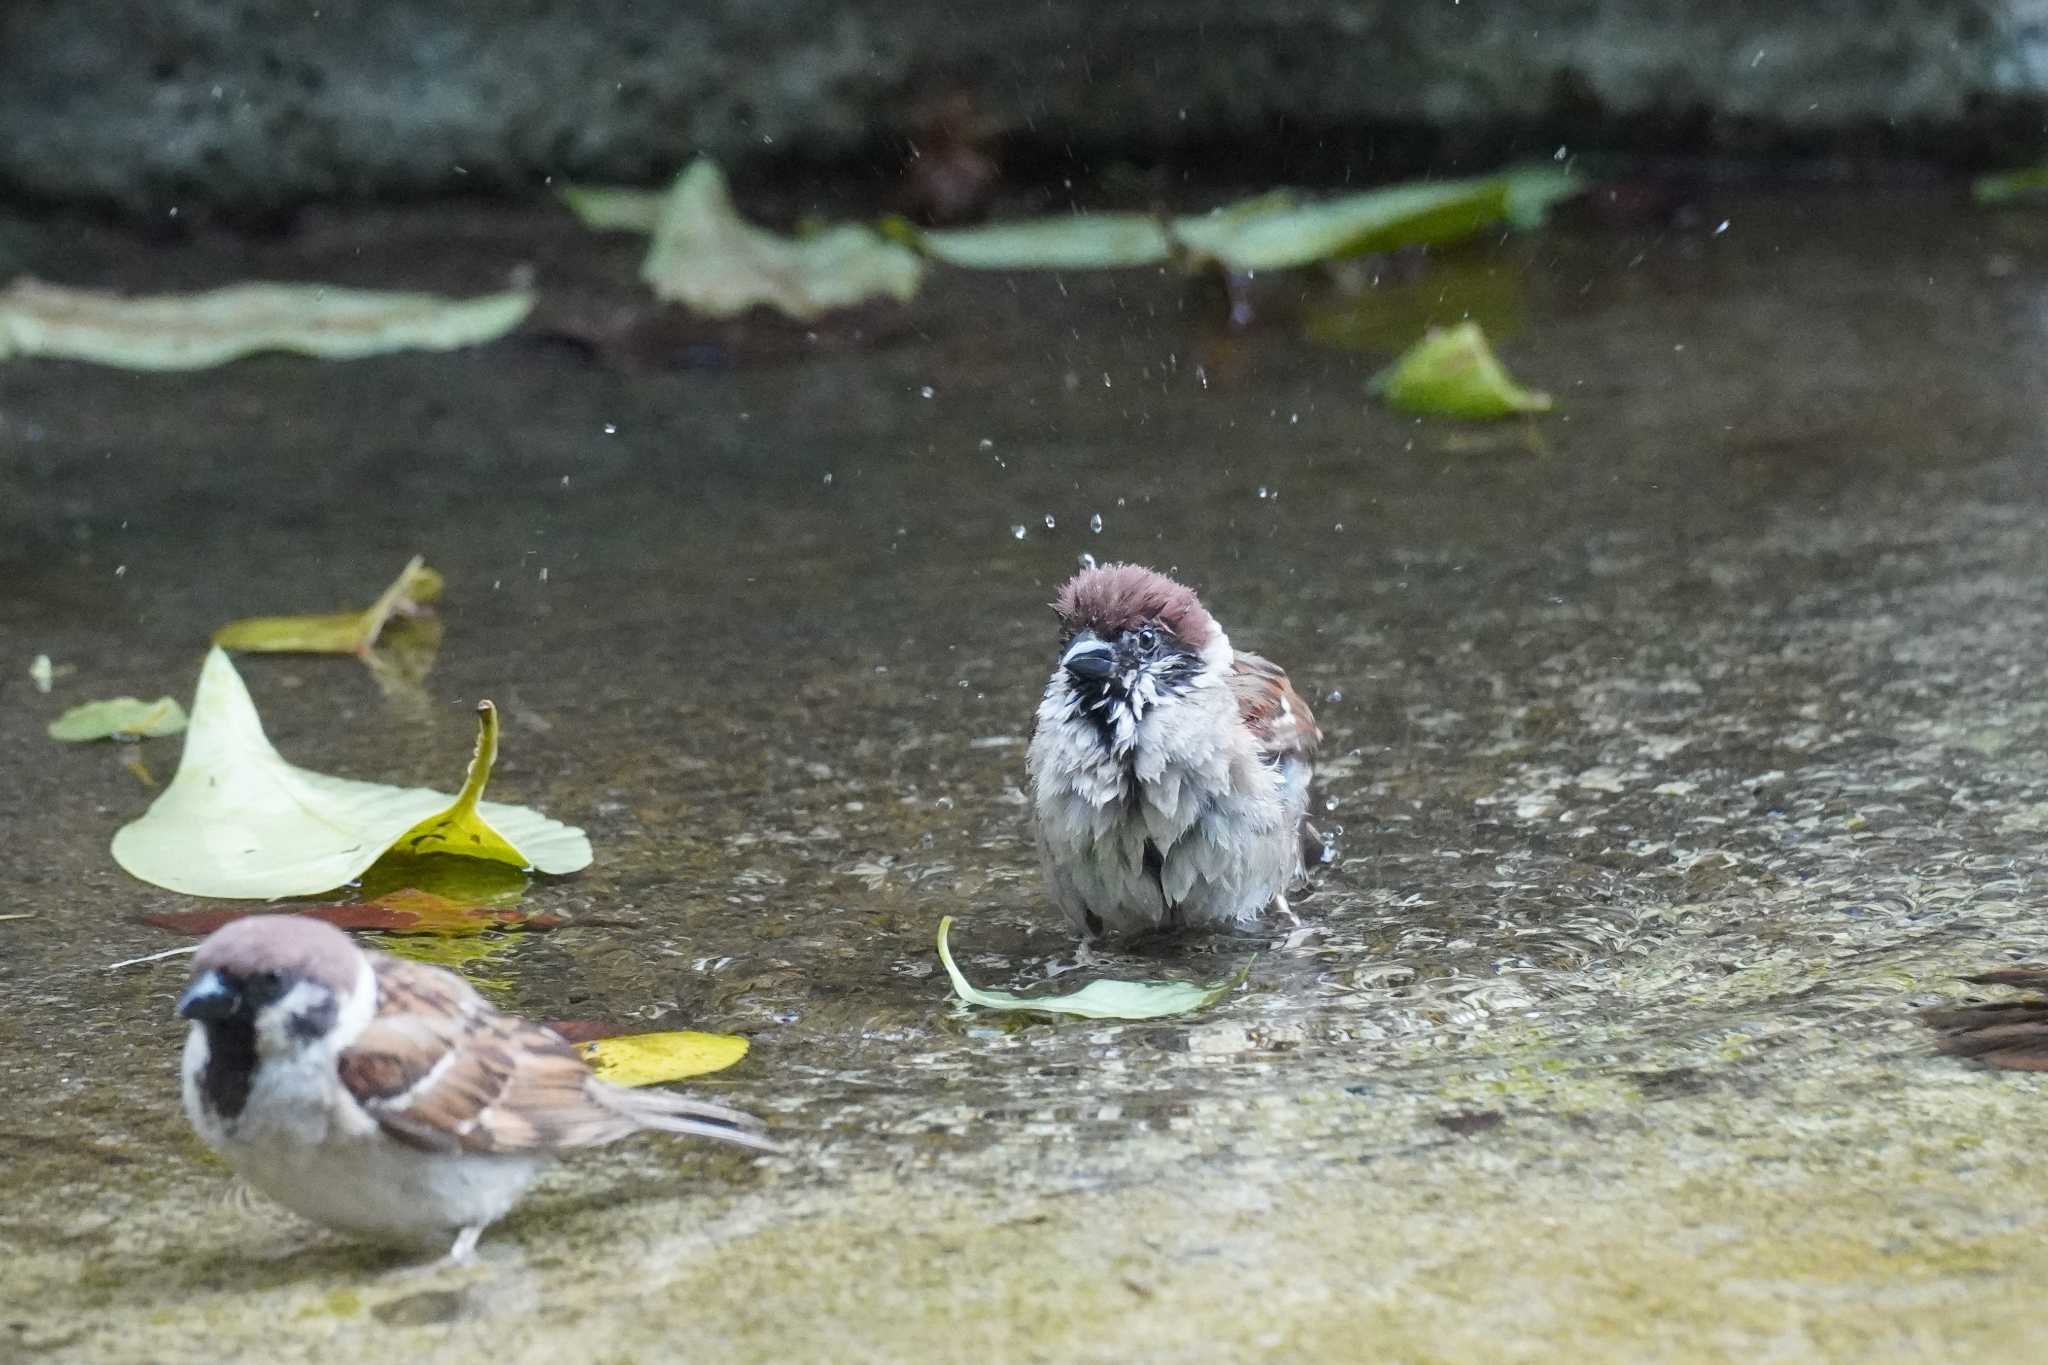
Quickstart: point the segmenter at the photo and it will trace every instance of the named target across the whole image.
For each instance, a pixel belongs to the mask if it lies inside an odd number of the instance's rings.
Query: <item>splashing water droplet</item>
[[[1333,812],[1339,808],[1340,803],[1339,798],[1332,796],[1328,796],[1323,804],[1326,811]]]
[[[1055,517],[1049,513],[1044,516],[1044,523],[1047,530],[1052,530],[1056,528]]]
[[[1014,539],[1021,540],[1025,539],[1028,533],[1026,527],[1021,524],[1016,524],[1009,528]]]
[[[602,428],[605,435],[611,435],[616,434],[618,429],[615,423],[605,423]]]
[[[1257,497],[1262,500],[1269,498],[1270,495],[1269,490],[1266,486],[1261,485],[1257,490]]]
[[[1083,552],[1078,558],[1080,567],[1085,570],[1091,570],[1097,567],[1097,562],[1092,554]]]
[[[1340,703],[1343,699],[1343,692],[1339,689],[1331,689],[1327,695],[1327,700],[1332,703]]]
[[[1089,525],[1091,532],[1099,534],[1103,529],[1103,519],[1099,512],[1091,515]]]
[[[920,397],[927,399],[931,399],[935,397],[935,387],[927,385],[920,388]]]
[[[979,439],[977,448],[984,451],[993,449],[994,443],[991,438],[984,437]]]

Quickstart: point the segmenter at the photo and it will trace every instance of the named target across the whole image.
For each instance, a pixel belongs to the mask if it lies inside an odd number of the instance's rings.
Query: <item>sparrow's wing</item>
[[[1291,756],[1306,761],[1312,760],[1322,735],[1307,704],[1291,686],[1283,669],[1262,657],[1238,651],[1227,681],[1235,696],[1241,717],[1259,746],[1262,758],[1275,763]]]
[[[378,988],[378,1011],[366,1029],[338,1059],[340,1082],[392,1138],[427,1151],[509,1154],[592,1144],[624,1136],[638,1127],[629,1117],[595,1102],[588,1093],[592,1073],[574,1047],[546,1029],[498,1012],[453,972],[380,954],[371,954]]]
[[[1939,1051],[2008,1069],[2048,1071],[2048,999],[2032,998],[1977,1003],[1928,1011],[1921,1018],[1940,1033]],[[2020,965],[1965,978],[1975,984],[2017,987],[2048,997],[2048,966]]]
[[[648,1127],[718,1137],[760,1147],[772,1145],[756,1135],[759,1122],[741,1113],[658,1090],[632,1091],[597,1080],[576,1048],[550,1030],[495,1010],[464,981],[445,969],[372,953],[379,1007],[369,1026],[338,1059],[338,1077],[352,1096],[390,1137],[426,1151],[476,1153],[536,1152],[608,1142]]]

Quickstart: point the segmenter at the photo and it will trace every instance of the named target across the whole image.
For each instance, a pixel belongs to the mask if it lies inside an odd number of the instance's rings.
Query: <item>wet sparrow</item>
[[[1042,865],[1051,894],[1084,935],[1253,919],[1274,902],[1286,910],[1284,892],[1321,844],[1305,821],[1313,757],[1321,732],[1281,668],[1258,656],[1238,652],[1189,588],[1136,564],[1088,568],[1061,587],[1054,605],[1061,626],[1059,657],[1038,708],[1028,758]]]
[[[192,1023],[182,1059],[184,1107],[199,1135],[257,1190],[313,1221],[369,1239],[419,1244],[451,1242],[450,1260],[468,1260],[483,1228],[507,1213],[550,1156],[651,1130],[708,1136],[770,1150],[757,1119],[659,1090],[624,1089],[596,1079],[575,1048],[547,1029],[500,1013],[451,971],[360,949],[345,933],[320,921],[289,915],[260,915],[229,923],[201,943],[177,1011]]]

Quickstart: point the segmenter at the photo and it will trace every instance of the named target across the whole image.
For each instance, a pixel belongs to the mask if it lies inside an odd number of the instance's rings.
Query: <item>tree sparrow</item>
[[[1042,866],[1053,897],[1082,934],[1248,921],[1274,902],[1285,912],[1284,890],[1305,872],[1308,844],[1321,845],[1305,820],[1314,751],[1321,737],[1309,709],[1279,667],[1258,656],[1237,652],[1191,589],[1140,565],[1108,565],[1086,569],[1062,586],[1053,605],[1061,626],[1059,658],[1037,711],[1028,757]]]
[[[271,913],[231,922],[201,943],[177,1013],[191,1022],[182,1063],[184,1108],[199,1135],[256,1189],[313,1221],[374,1240],[435,1245],[452,1236],[451,1260],[467,1261],[483,1228],[506,1214],[549,1156],[651,1129],[713,1137],[772,1151],[757,1119],[662,1091],[619,1088],[596,1078],[575,1048],[547,1029],[498,1012],[452,971],[360,949],[344,932],[314,919]]]

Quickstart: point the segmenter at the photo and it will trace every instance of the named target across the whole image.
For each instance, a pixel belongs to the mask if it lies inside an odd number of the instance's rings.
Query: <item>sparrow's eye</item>
[[[1142,651],[1148,653],[1155,649],[1158,643],[1158,634],[1153,628],[1145,627],[1136,632],[1135,640],[1137,647]]]
[[[242,980],[242,993],[251,1004],[259,1007],[270,1002],[282,994],[282,981],[278,973],[270,971],[247,974]]]

